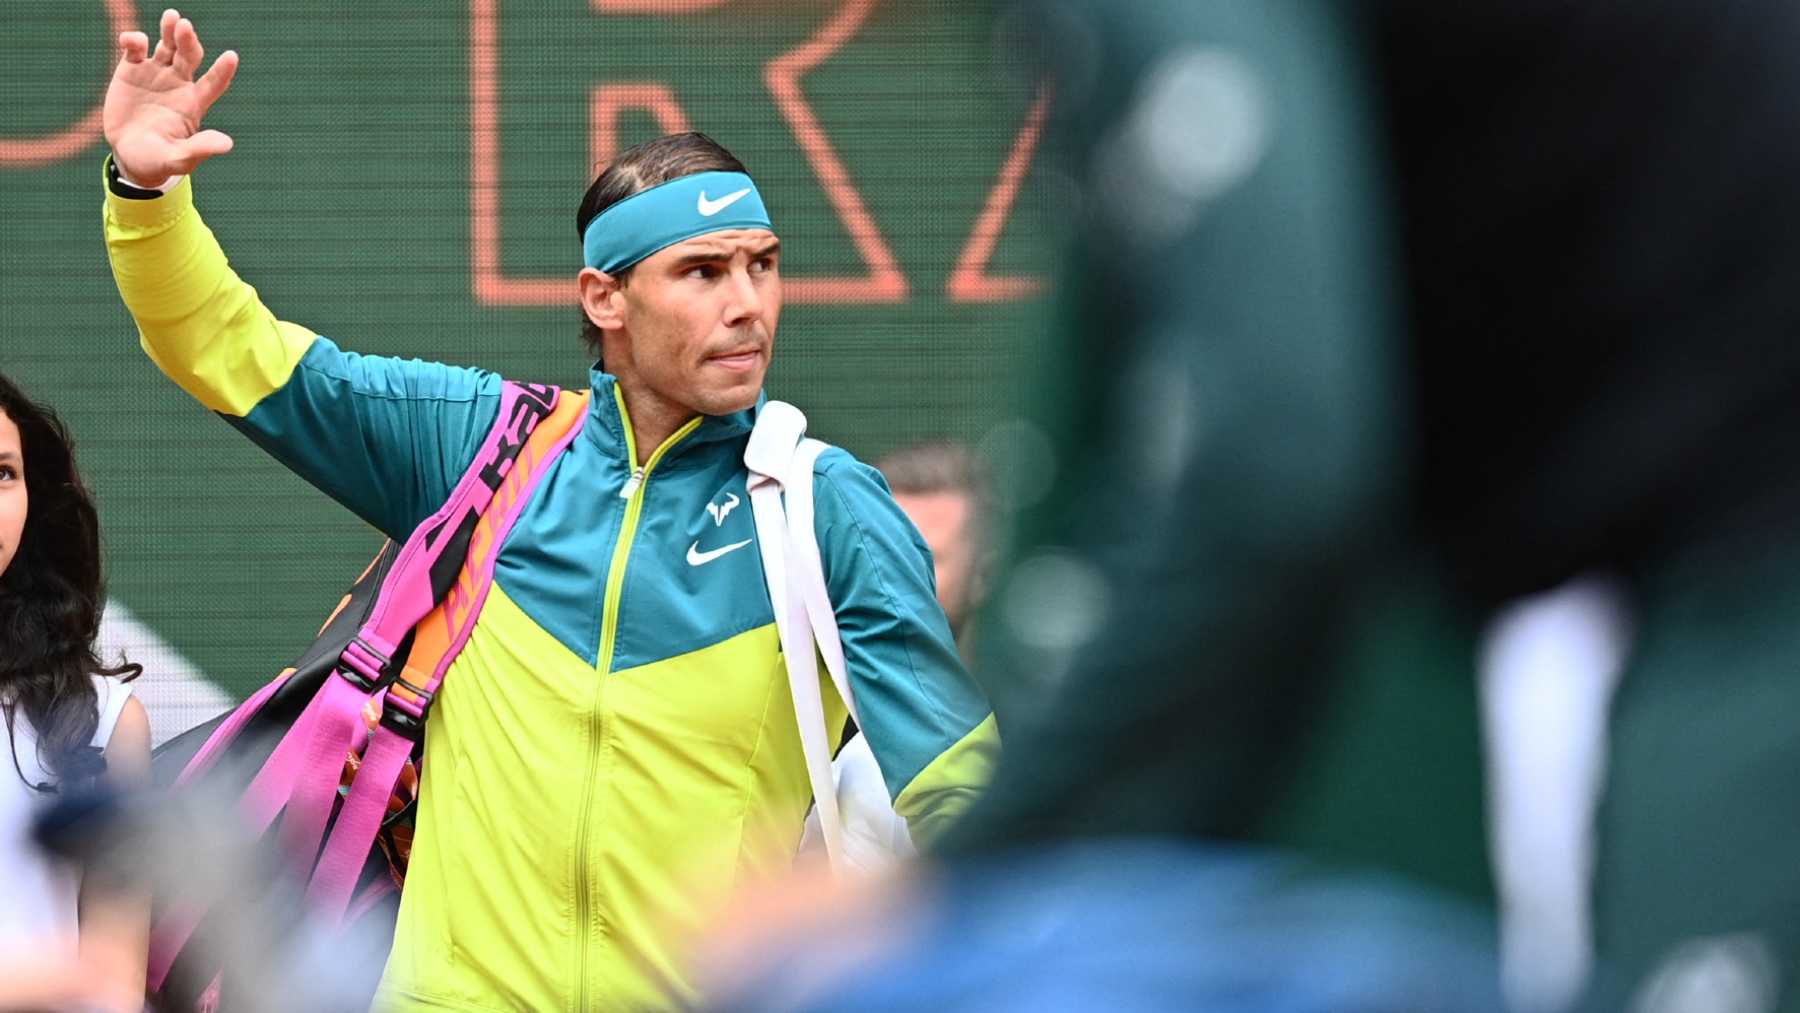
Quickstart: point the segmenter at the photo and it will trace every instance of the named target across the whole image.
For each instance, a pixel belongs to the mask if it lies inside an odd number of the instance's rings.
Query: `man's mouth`
[[[761,358],[761,349],[755,346],[748,348],[709,357],[707,361],[732,371],[747,371],[754,368],[759,362]]]

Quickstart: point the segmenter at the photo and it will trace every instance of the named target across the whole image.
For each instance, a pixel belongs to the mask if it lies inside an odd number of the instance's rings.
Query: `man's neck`
[[[635,467],[642,467],[663,443],[698,414],[691,409],[668,400],[643,387],[635,379],[618,376],[618,384],[627,415],[626,423],[630,426],[636,459],[632,462]]]

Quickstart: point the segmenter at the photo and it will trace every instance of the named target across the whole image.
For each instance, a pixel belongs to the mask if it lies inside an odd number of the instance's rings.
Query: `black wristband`
[[[114,195],[125,199],[146,200],[158,198],[164,195],[161,191],[139,187],[123,181],[114,159],[109,155],[106,162],[106,177],[109,190]]]

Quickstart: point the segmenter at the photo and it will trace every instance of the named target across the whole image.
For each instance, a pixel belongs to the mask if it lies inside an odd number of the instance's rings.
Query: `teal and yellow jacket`
[[[633,468],[639,454],[613,377],[595,370],[590,416],[576,440],[552,464],[499,553],[493,586],[471,638],[449,671],[429,721],[416,840],[380,1005],[397,1009],[550,1010],[669,1008],[698,1001],[680,953],[736,888],[791,866],[811,794],[757,548],[741,456],[756,410],[693,420]],[[300,326],[277,320],[234,272],[193,206],[189,180],[148,201],[107,196],[105,226],[115,277],[149,355],[168,376],[278,459],[392,538],[403,539],[447,497],[497,413],[500,378],[484,371],[354,354]],[[926,845],[970,804],[997,758],[998,740],[986,701],[963,667],[935,597],[929,552],[874,470],[836,449],[820,457],[815,476],[818,539],[864,727],[898,809]],[[845,710],[828,688],[836,723]]]

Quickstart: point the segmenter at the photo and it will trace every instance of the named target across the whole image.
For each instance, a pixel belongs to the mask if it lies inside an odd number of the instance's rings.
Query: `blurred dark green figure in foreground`
[[[1592,904],[1601,965],[1653,1008],[1680,1008],[1681,989],[1643,984],[1701,949],[1726,956],[1710,980],[1745,1009],[1800,1007],[1800,881],[1792,855],[1800,828],[1800,642],[1800,154],[1800,9],[1780,2],[1368,2],[1044,4],[1033,9],[1054,40],[1069,165],[1084,193],[1055,368],[1032,401],[1059,453],[1052,496],[1024,522],[1026,551],[996,607],[987,661],[1009,742],[1008,764],[962,837],[970,850],[1073,837],[1163,833],[1280,842],[1481,889],[1476,726],[1468,687],[1474,627],[1498,605],[1597,570],[1618,577],[1634,596],[1640,627],[1616,702]]]
[[[1368,78],[1352,24],[1337,5],[1309,2],[1043,4],[1056,68],[1065,162],[1082,180],[1082,204],[1054,212],[1072,219],[1063,318],[1042,359],[1052,368],[1029,397],[1039,428],[1058,449],[1049,497],[1023,516],[1022,543],[983,660],[1019,761],[1009,761],[980,815],[964,828],[970,844],[1135,833],[1254,837],[1286,788],[1320,699],[1343,664],[1359,610],[1400,536],[1406,414],[1394,235]]]

